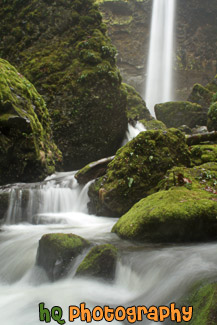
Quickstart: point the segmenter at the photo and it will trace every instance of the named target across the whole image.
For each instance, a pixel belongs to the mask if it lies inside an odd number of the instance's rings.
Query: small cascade
[[[128,142],[132,140],[134,138],[141,132],[146,131],[146,129],[142,123],[138,121],[137,121],[135,125],[133,127],[133,125],[129,123],[128,126],[128,130],[127,130],[125,138],[122,144],[123,145],[124,145]]]
[[[26,222],[35,224],[39,222],[39,220],[43,220],[43,215],[47,214],[72,212],[74,211],[86,213],[87,211],[88,196],[87,194],[90,183],[86,184],[83,188],[78,184],[74,176],[76,172],[71,172],[67,173],[57,173],[49,177],[43,183],[22,184],[18,184],[11,187],[9,201],[9,205],[6,218],[6,224],[14,224],[22,222]]]
[[[154,104],[160,103],[172,100],[172,86],[173,82],[172,77],[173,55],[174,43],[174,30],[175,14],[176,0],[153,0],[152,16],[150,40],[149,49],[147,69],[147,78],[145,91],[145,95],[144,97],[148,108],[153,116],[155,115],[154,110]]]

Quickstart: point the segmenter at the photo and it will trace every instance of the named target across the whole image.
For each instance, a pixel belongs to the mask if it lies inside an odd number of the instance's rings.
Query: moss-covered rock
[[[141,132],[139,135],[117,151],[115,158],[110,162],[105,176],[98,179],[91,185],[89,190],[90,202],[89,206],[90,211],[99,215],[120,216],[124,213],[136,202],[142,198],[154,192],[157,184],[161,180],[168,169],[175,165],[190,165],[189,153],[183,133],[175,129],[171,129],[167,131],[151,131]]]
[[[193,306],[193,315],[192,320],[187,324],[191,325],[199,325],[197,324],[206,325],[216,325],[217,323],[217,310],[216,306],[217,302],[217,284],[215,281],[214,283],[204,284],[199,287],[195,288],[188,298],[189,299],[185,300],[185,305],[192,306]],[[180,323],[182,324],[186,324],[185,322]]]
[[[179,127],[183,125],[186,125],[191,128],[195,127],[198,125],[206,125],[207,121],[207,111],[203,111],[205,110],[200,105],[186,101],[187,102],[181,101],[179,102],[168,102],[160,104],[155,105],[155,110],[156,118],[164,123],[168,127]]]
[[[126,84],[123,84],[123,88],[126,93],[127,99],[127,114],[128,120],[139,120],[144,119],[148,121],[151,121],[153,118],[150,113],[146,106],[146,104],[145,102],[140,95],[133,87]]]
[[[90,245],[88,241],[79,236],[72,234],[54,233],[52,234],[47,234],[43,235],[39,242],[39,245],[37,255],[37,259],[36,264],[44,268],[48,276],[51,281],[57,280],[67,273],[67,268],[74,258],[78,256],[86,248]]]
[[[192,91],[188,99],[191,102],[196,103],[200,105],[207,111],[212,101],[213,93],[212,91],[205,87],[199,84],[195,84],[193,87]],[[205,123],[204,125],[206,125]]]
[[[76,272],[76,275],[81,276],[91,276],[105,279],[106,280],[113,280],[115,276],[115,274],[117,258],[118,253],[117,248],[110,244],[106,244],[104,245],[94,246],[84,259],[79,266]]]
[[[170,188],[168,191],[163,191],[153,194],[137,203],[124,215],[120,218],[111,231],[116,233],[122,238],[139,241],[166,242],[184,242],[212,240],[217,240],[217,199],[215,194],[204,191],[190,190],[182,186]]]
[[[0,11],[0,53],[1,57],[8,59],[19,68],[21,72],[31,81],[45,98],[53,123],[54,138],[63,155],[64,161],[64,170],[70,170],[80,168],[91,161],[112,155],[119,147],[124,137],[127,128],[126,105],[126,95],[121,86],[121,78],[115,62],[116,52],[106,34],[106,27],[102,22],[101,16],[93,0],[85,0],[45,1],[41,0],[15,1],[9,0],[2,5]]]
[[[56,162],[61,161],[61,154],[54,143],[52,137],[50,122],[50,118],[44,101],[32,84],[11,65],[6,61],[0,58],[0,67],[1,71],[0,78],[0,184],[22,181],[33,181],[43,179],[45,176],[54,172]]]
[[[153,118],[152,120],[147,120],[143,119],[139,121],[139,122],[143,124],[147,131],[148,130],[166,130],[167,128],[165,124],[161,121],[157,120]]]
[[[163,180],[159,182],[158,187],[159,190],[167,190],[175,186],[179,187],[182,186],[192,190],[198,190],[205,191],[209,193],[217,194],[217,163],[208,162],[200,166],[191,168],[183,167],[174,167],[167,172]]]
[[[217,131],[217,101],[213,103],[212,103],[208,111],[208,114],[207,127],[209,131]]]
[[[75,178],[76,178],[79,184],[85,184],[90,181],[98,177],[103,176],[106,172],[108,164],[113,160],[114,156],[110,156],[112,157],[105,158],[89,164],[84,167],[75,174]]]
[[[199,165],[203,164],[207,162],[217,162],[217,144],[203,144],[199,145],[195,145],[191,147],[190,146],[191,157],[192,163],[195,165]]]

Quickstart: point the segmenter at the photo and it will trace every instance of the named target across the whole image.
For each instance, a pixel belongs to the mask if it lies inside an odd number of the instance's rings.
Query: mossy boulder
[[[75,174],[75,178],[76,178],[79,184],[85,184],[90,181],[105,174],[107,169],[108,164],[114,159],[114,156],[110,156],[112,157],[105,158],[89,164],[84,167]]]
[[[179,102],[168,102],[160,104],[155,105],[155,110],[156,118],[164,123],[168,127],[179,127],[183,125],[187,125],[190,128],[196,127],[198,125],[207,125],[207,110],[205,110],[199,105],[195,103],[192,103],[188,101],[181,101]]]
[[[92,161],[112,155],[120,146],[127,128],[126,105],[126,95],[121,86],[121,77],[116,65],[116,51],[106,34],[106,26],[102,23],[102,19],[97,6],[93,0],[85,0],[45,1],[41,0],[15,1],[9,0],[2,5],[0,11],[0,56],[9,60],[18,67],[21,72],[35,85],[37,89],[45,98],[52,120],[54,138],[63,155],[64,170],[77,169]]]
[[[197,324],[206,325],[216,325],[217,323],[217,310],[216,306],[217,302],[217,282],[212,282],[214,283],[203,284],[198,287],[199,286],[197,286],[185,301],[184,297],[185,305],[194,307],[193,308],[193,315],[192,320],[187,324],[191,325],[199,325]],[[180,323],[182,324],[186,324],[185,322]]]
[[[217,75],[215,75],[215,77],[210,81],[212,82],[209,82],[206,86],[207,89],[212,92],[215,93],[217,92]]]
[[[147,131],[148,130],[166,130],[167,128],[165,124],[161,121],[157,120],[153,118],[152,120],[147,120],[143,119],[139,121],[139,122],[143,124]]]
[[[205,111],[208,111],[208,109],[212,101],[213,93],[213,92],[206,87],[203,86],[199,84],[195,84],[193,87],[192,91],[188,99],[191,102],[196,103],[202,106]],[[206,125],[205,123],[204,125]]]
[[[186,144],[184,135],[178,129],[170,129],[166,131],[151,131],[141,132],[139,135],[117,151],[115,158],[109,164],[105,176],[98,179],[90,186],[89,192],[90,202],[89,207],[91,212],[101,215],[115,216],[117,217],[122,215],[127,211],[138,201],[142,198],[154,192],[157,184],[163,177],[168,169],[175,165],[189,165],[190,161],[188,148]]]
[[[127,99],[127,114],[128,120],[139,120],[144,119],[148,121],[152,120],[153,118],[150,113],[146,106],[146,104],[145,102],[137,91],[133,87],[126,84],[122,84],[123,88],[126,93]]]
[[[61,161],[61,153],[57,148],[52,138],[51,123],[47,108],[43,99],[38,93],[33,85],[10,64],[6,61],[0,58],[0,67],[1,71],[0,78],[0,184],[24,181],[32,181],[41,180],[47,175],[55,172],[55,164]]]
[[[81,276],[89,276],[93,277],[102,278],[106,280],[113,280],[115,276],[116,264],[117,262],[118,252],[116,247],[110,244],[106,244],[102,245],[99,245],[92,248],[91,250],[87,255],[79,266],[76,272],[76,275]]]
[[[190,147],[191,157],[192,163],[195,165],[199,165],[203,164],[207,162],[217,162],[217,144],[201,144],[199,145],[195,145]]]
[[[182,186],[192,190],[197,190],[204,191],[210,193],[217,194],[217,163],[213,162],[209,162],[202,165],[191,168],[183,167],[174,167],[170,170],[168,170],[163,180],[159,182],[158,187],[159,190],[167,190],[175,186],[180,187]]]
[[[67,273],[67,268],[79,254],[81,254],[85,248],[89,247],[89,242],[81,237],[73,234],[54,233],[48,234],[43,235],[39,242],[39,246],[38,248],[36,264],[39,266],[43,267],[47,274],[49,279],[52,281],[59,279]]]
[[[161,191],[141,200],[132,207],[126,214],[122,216],[114,226],[112,231],[118,234],[121,238],[138,241],[165,242],[187,242],[217,240],[217,199],[215,194],[204,191],[190,190],[182,186],[170,188],[168,191]]]
[[[208,111],[208,116],[207,127],[209,131],[217,131],[217,99],[216,102],[212,103]]]

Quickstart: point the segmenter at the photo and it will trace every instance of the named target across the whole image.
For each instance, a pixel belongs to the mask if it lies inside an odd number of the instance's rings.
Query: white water
[[[152,16],[150,40],[147,69],[147,78],[145,92],[145,101],[152,115],[155,116],[154,109],[155,104],[172,100],[172,88],[173,84],[172,75],[173,58],[174,38],[174,32],[175,12],[176,0],[153,0]]]
[[[134,244],[120,239],[109,231],[117,220],[113,218],[98,217],[86,214],[87,194],[87,186],[83,189],[79,186],[74,178],[74,173],[63,173],[50,178],[44,183],[24,186],[28,192],[40,191],[35,195],[30,195],[27,204],[29,210],[25,218],[25,223],[20,222],[22,218],[21,208],[22,201],[12,199],[10,206],[14,218],[7,220],[9,224],[3,226],[0,235],[0,314],[1,324],[8,325],[34,325],[45,324],[39,321],[38,310],[38,304],[43,301],[46,307],[50,308],[55,305],[63,307],[63,317],[68,325],[67,319],[68,315],[67,306],[72,305],[78,305],[82,302],[86,302],[88,307],[92,309],[95,305],[115,307],[119,305],[129,306],[136,305],[144,305],[149,306],[153,304],[160,305],[176,301],[193,284],[201,279],[217,277],[217,243],[194,245],[165,246],[146,244]],[[43,234],[54,232],[75,233],[95,243],[112,243],[120,249],[121,259],[118,264],[114,283],[110,284],[88,278],[74,278],[75,265],[66,279],[53,283],[49,282],[43,270],[35,265],[38,242]],[[15,209],[21,214],[17,220]],[[64,195],[65,205],[60,202]],[[143,324],[151,324],[150,321],[144,321]],[[24,194],[20,189],[20,197]],[[75,324],[83,324],[78,320]],[[58,324],[53,321],[49,324]],[[121,324],[119,321],[112,324]],[[36,214],[33,219],[32,213]],[[101,324],[105,324],[102,320]]]
[[[122,146],[126,144],[126,143],[130,141],[134,138],[141,132],[146,131],[146,129],[142,123],[138,121],[137,120],[135,126],[131,125],[133,124],[128,123],[128,129],[126,133],[125,138],[122,144]]]

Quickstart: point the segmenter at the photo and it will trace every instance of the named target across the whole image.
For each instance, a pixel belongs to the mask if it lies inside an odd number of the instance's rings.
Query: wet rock
[[[181,132],[185,132],[184,133],[189,135],[192,134],[192,129],[190,128],[186,125],[182,125],[179,127],[178,128]]]
[[[199,84],[195,84],[190,95],[188,99],[191,102],[196,103],[200,105],[207,111],[212,101],[213,93],[208,89]],[[203,124],[206,125],[206,124],[207,123]]]
[[[104,175],[106,172],[108,164],[114,159],[114,156],[112,156],[107,158],[101,159],[95,162],[93,162],[89,164],[80,170],[75,174],[75,178],[76,178],[79,184],[85,184],[94,179]]]
[[[217,313],[216,309],[217,299],[217,285],[216,281],[211,283],[203,283],[199,285],[196,285],[195,287],[187,297],[182,297],[181,299],[185,302],[184,305],[193,307],[193,316],[191,322],[192,325],[205,324],[215,325],[217,322]]]
[[[191,190],[183,186],[172,187],[167,191],[161,191],[151,195],[135,204],[126,214],[122,216],[111,230],[116,233],[122,238],[130,240],[158,242],[187,242],[208,241],[217,239],[217,222],[216,218],[217,212],[217,201],[216,194],[208,192],[204,190]]]
[[[123,88],[126,93],[127,99],[127,112],[128,122],[129,120],[133,120],[135,121],[144,119],[147,121],[151,121],[154,119],[153,118],[150,113],[146,106],[146,104],[145,102],[140,95],[133,87],[126,84],[123,84]]]
[[[184,165],[188,166],[190,163],[190,155],[185,140],[184,134],[175,129],[170,129],[166,131],[151,131],[141,132],[139,135],[117,151],[116,156],[108,166],[105,176],[98,179],[90,186],[89,191],[90,202],[89,206],[90,212],[100,215],[113,216],[117,217],[122,215],[140,199],[156,191],[155,187],[162,178],[168,169],[175,165]]]
[[[9,191],[5,191],[0,189],[0,221],[4,220],[4,218],[5,218],[9,203],[9,195],[10,197]]]
[[[50,123],[50,118],[44,101],[32,84],[11,65],[6,60],[0,59],[0,66],[1,70],[0,81],[0,184],[4,184],[21,181],[31,182],[32,181],[41,180],[55,171],[55,167],[61,160],[61,154],[52,139],[52,135]]]
[[[213,103],[212,104],[209,109],[208,114],[208,116],[207,127],[209,131],[217,131],[217,101]]]
[[[192,163],[195,165],[200,165],[209,162],[216,162],[217,160],[217,145],[215,144],[197,144],[199,145],[194,145],[190,148],[191,156]]]
[[[39,246],[38,248],[36,264],[44,268],[47,274],[49,279],[52,281],[56,280],[64,276],[67,272],[67,268],[79,254],[81,254],[85,248],[89,247],[89,242],[81,237],[73,234],[54,233],[50,234],[43,235],[39,242]]]
[[[207,127],[205,126],[200,126],[202,127],[194,128],[192,130],[192,134],[203,134],[208,132]]]
[[[179,127],[182,125],[186,125],[190,128],[197,127],[195,126],[202,125],[206,125],[207,121],[207,110],[205,110],[199,105],[194,103],[188,102],[183,102],[179,101],[181,102],[168,102],[160,104],[155,105],[155,110],[156,118],[164,123],[168,127]]]
[[[121,77],[116,64],[116,51],[106,33],[106,25],[102,23],[102,19],[97,6],[92,0],[73,1],[69,0],[55,2],[39,0],[38,2],[31,0],[27,2],[17,2],[5,3],[0,10],[0,47],[2,51],[1,56],[9,60],[19,68],[20,72],[30,80],[45,99],[51,116],[54,139],[63,155],[63,166],[65,171],[75,170],[80,168],[92,161],[113,155],[120,146],[127,130],[126,103],[126,95],[121,86]]]
[[[117,248],[112,245],[108,244],[104,244],[106,245],[100,245],[93,247],[89,253],[87,255],[79,266],[76,272],[77,277],[78,276],[88,276],[93,277],[102,278],[105,280],[113,280],[115,276],[115,273],[118,253]]]

